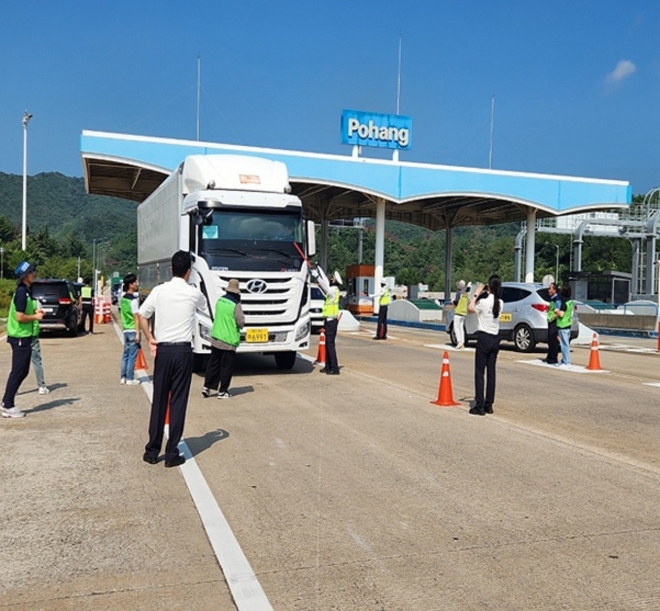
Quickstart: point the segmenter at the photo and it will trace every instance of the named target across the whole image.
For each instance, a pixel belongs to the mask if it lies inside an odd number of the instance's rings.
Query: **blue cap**
[[[28,261],[22,261],[15,270],[16,277],[21,278],[28,274],[28,273],[36,271],[36,266],[27,262]]]

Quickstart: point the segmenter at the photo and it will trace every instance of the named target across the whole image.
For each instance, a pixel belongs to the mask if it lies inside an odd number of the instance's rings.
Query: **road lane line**
[[[179,467],[219,564],[230,590],[238,611],[274,611],[256,576],[242,550],[198,465],[184,439],[178,445],[179,451],[185,456],[186,462]],[[142,386],[151,404],[153,398],[153,385],[148,376],[141,376]],[[123,332],[113,320],[114,326],[119,338],[123,343]],[[167,425],[164,434],[168,435]]]
[[[607,370],[590,370],[582,366],[573,364],[567,368],[546,363],[538,359],[532,360],[516,360],[515,363],[538,366],[562,372],[568,372],[582,374],[598,374],[611,373]]]

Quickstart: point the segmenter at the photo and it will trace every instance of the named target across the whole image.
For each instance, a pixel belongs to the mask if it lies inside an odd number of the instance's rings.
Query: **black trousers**
[[[339,372],[338,362],[336,352],[336,337],[338,325],[338,319],[326,319],[325,322],[326,356],[326,361],[325,368],[331,371]]]
[[[546,360],[547,363],[552,364],[556,364],[558,361],[558,355],[560,346],[556,321],[548,322],[548,350]]]
[[[234,367],[236,354],[236,350],[229,350],[221,349],[211,346],[211,354],[205,376],[204,386],[210,389],[218,388],[219,393],[227,392],[231,383]]]
[[[92,304],[83,303],[82,310],[81,326],[84,332],[86,325],[86,319],[89,318],[89,332],[93,334],[94,320],[94,308]]]
[[[475,409],[480,410],[491,409],[493,405],[495,397],[496,377],[496,362],[499,350],[500,340],[498,336],[493,335],[480,331],[478,334],[475,355]],[[486,392],[484,398],[484,373],[486,373]]]
[[[20,386],[29,373],[31,358],[31,351],[32,337],[18,339],[12,339],[10,343],[12,347],[12,367],[7,381],[4,395],[2,401],[4,407],[9,408],[14,407],[15,396]]]
[[[181,439],[183,432],[191,382],[193,360],[192,349],[189,344],[158,344],[154,367],[153,390],[153,397],[149,427],[149,440],[145,448],[146,455],[157,459],[162,446],[166,413],[169,399],[170,412],[169,419],[169,436],[165,451],[165,460],[170,461],[176,458],[179,453],[177,447]]]
[[[388,307],[387,305],[383,306],[381,305],[379,309],[378,318],[378,323],[376,337],[379,339],[386,339],[388,327],[387,326],[387,319]]]

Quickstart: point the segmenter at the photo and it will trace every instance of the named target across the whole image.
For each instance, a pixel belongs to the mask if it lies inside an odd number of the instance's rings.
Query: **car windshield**
[[[300,253],[303,248],[303,238],[302,219],[299,211],[287,211],[214,209],[210,224],[200,227],[199,254],[205,258],[211,269],[222,270],[296,271],[301,269],[303,259]]]
[[[324,300],[324,296],[321,290],[317,287],[311,287],[311,299],[316,300]]]
[[[33,298],[49,296],[64,297],[69,297],[69,290],[67,284],[64,282],[51,282],[47,283],[43,282],[35,281],[32,286],[32,294]]]

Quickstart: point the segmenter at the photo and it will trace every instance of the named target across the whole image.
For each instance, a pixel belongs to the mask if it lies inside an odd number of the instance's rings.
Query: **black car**
[[[38,307],[44,310],[44,317],[40,323],[40,328],[44,330],[65,330],[70,336],[76,336],[80,328],[82,313],[82,306],[79,293],[71,281],[64,279],[37,279],[32,286],[32,297],[38,301]]]

